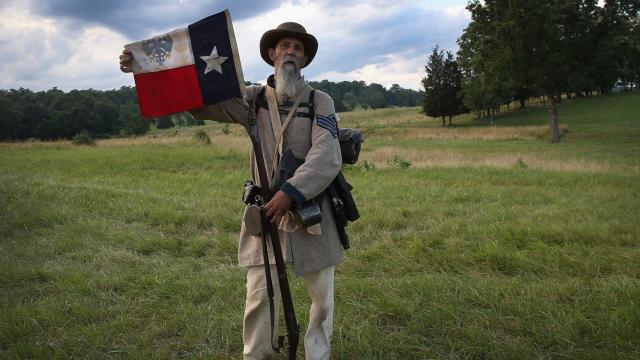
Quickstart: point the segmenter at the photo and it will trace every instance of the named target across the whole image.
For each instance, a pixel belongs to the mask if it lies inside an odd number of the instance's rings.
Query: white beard
[[[292,64],[283,64],[275,74],[275,86],[276,94],[280,97],[294,98],[300,89],[304,82],[304,78],[300,76],[300,69],[296,66]]]

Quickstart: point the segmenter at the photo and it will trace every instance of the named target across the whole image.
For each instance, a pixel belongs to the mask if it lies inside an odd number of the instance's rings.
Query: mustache
[[[298,67],[298,60],[296,56],[292,55],[286,55],[283,60],[282,65],[288,64],[292,64]]]

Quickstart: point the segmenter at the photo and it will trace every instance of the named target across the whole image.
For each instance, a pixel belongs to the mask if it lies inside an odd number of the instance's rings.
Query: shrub
[[[404,169],[408,169],[411,165],[411,161],[400,158],[397,154],[391,160],[387,160],[388,165],[391,167],[398,167]]]
[[[229,124],[225,124],[223,128],[222,129],[222,133],[226,135],[229,135],[231,133]]]
[[[175,125],[171,119],[170,117],[161,117],[156,120],[156,128],[159,129],[165,129],[174,127]]]
[[[363,160],[362,164],[343,164],[342,168],[344,172],[345,171],[353,171],[357,170],[372,171],[376,169],[376,164],[367,160]]]
[[[362,165],[361,166],[362,169],[366,171],[371,171],[376,169],[376,167],[375,163],[364,160]]]
[[[198,144],[204,145],[208,145],[212,143],[211,142],[210,138],[207,133],[202,130],[199,130],[195,132],[193,136],[193,140]]]
[[[82,131],[74,135],[72,139],[72,143],[76,145],[86,145],[93,146],[95,145],[95,141],[93,137],[85,130]]]

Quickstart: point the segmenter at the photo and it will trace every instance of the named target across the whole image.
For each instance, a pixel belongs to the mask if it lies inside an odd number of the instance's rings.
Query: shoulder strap
[[[281,121],[276,98],[275,89],[269,87],[267,90],[267,97],[274,138],[275,142],[274,151],[272,158],[272,163],[273,167],[272,172],[276,169],[279,156],[282,152],[283,137],[286,129],[290,121],[294,115],[303,97],[304,89],[301,90],[283,123]]]
[[[310,116],[312,123],[315,119],[315,89],[312,89],[310,92],[308,102],[308,107]]]
[[[278,135],[282,130],[282,125],[278,108],[277,97],[276,99],[275,89],[271,87],[267,87],[267,96],[268,108],[273,132],[274,140],[277,146]]]
[[[266,85],[263,85],[260,90],[255,100],[255,105],[254,109],[257,115],[259,108],[269,109],[268,108],[268,106],[265,95],[266,89]]]

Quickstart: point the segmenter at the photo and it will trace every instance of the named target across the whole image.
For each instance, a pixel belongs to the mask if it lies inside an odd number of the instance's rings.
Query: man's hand
[[[292,199],[282,191],[278,191],[266,205],[265,207],[267,212],[266,213],[271,222],[277,225],[281,219],[291,207],[293,203]]]
[[[132,58],[131,51],[127,49],[124,49],[119,57],[120,66],[120,70],[123,72],[127,73],[132,72],[131,63]]]

